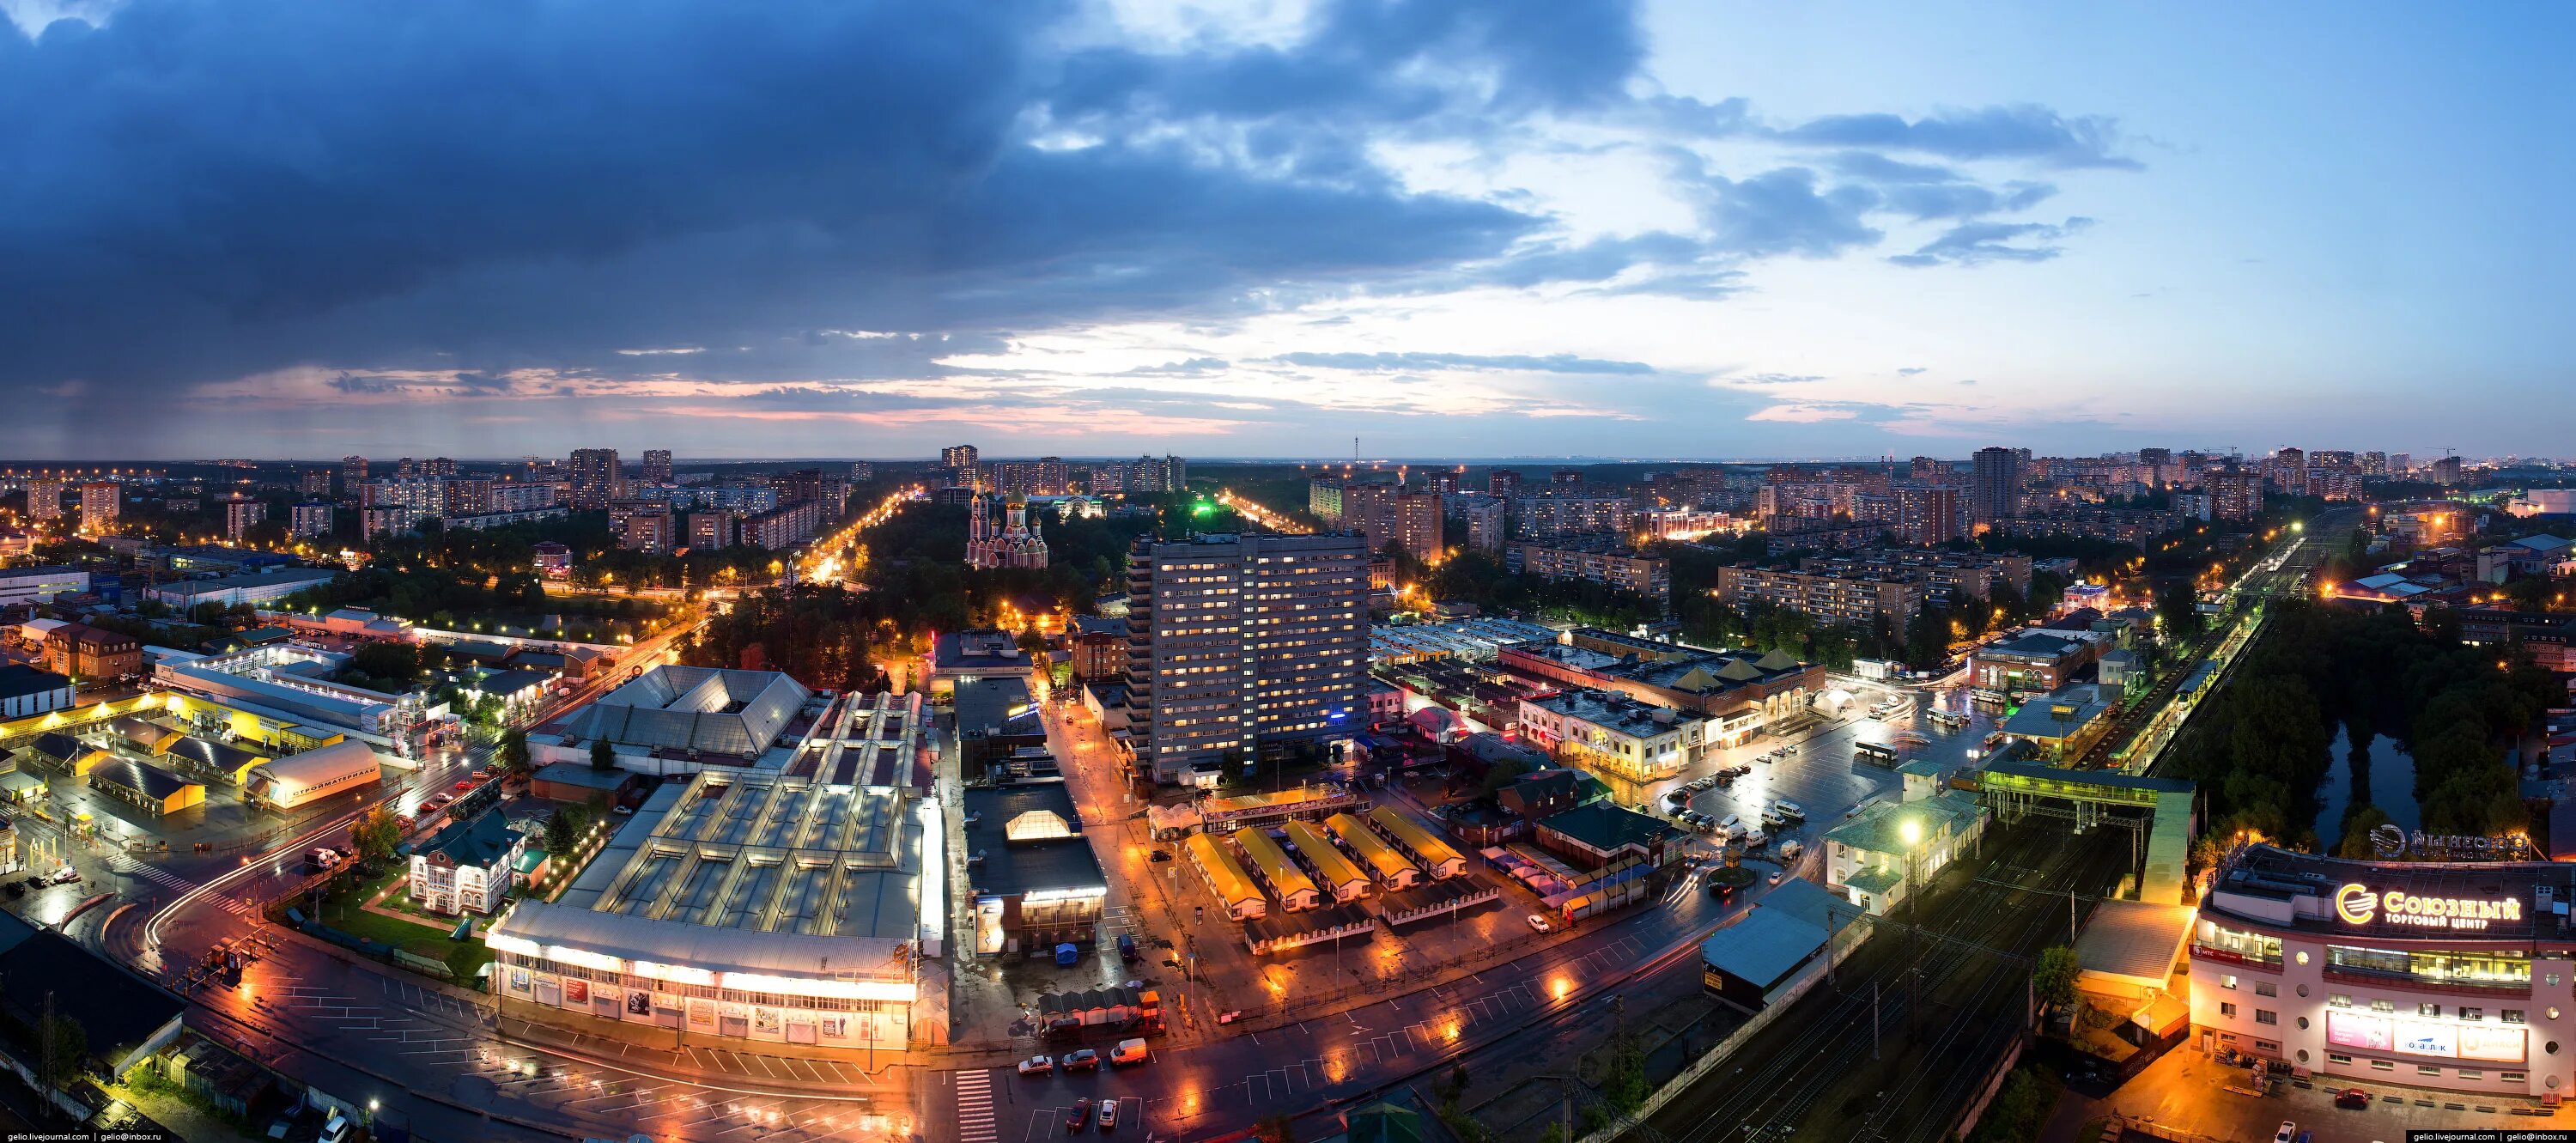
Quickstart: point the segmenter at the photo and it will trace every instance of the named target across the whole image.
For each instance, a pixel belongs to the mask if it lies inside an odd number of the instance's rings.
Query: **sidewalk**
[[[2221,1063],[2184,1044],[2156,1060],[2135,1077],[2102,1097],[2090,1097],[2071,1087],[2060,1098],[2039,1137],[2044,1140],[2076,1140],[2085,1124],[2115,1115],[2185,1134],[2222,1139],[2266,1139],[2281,1121],[2293,1121],[2313,1134],[2314,1143],[2364,1143],[2403,1137],[2408,1131],[2441,1128],[2502,1130],[2558,1128],[2556,1119],[2531,1114],[2541,1109],[2535,1099],[2487,1094],[2474,1095],[2337,1077],[2318,1077],[2308,1081],[2283,1080],[2274,1096],[2248,1096],[2228,1090],[2243,1083],[2247,1070]],[[2368,1110],[2336,1108],[2332,1092],[2357,1085],[2374,1097]]]

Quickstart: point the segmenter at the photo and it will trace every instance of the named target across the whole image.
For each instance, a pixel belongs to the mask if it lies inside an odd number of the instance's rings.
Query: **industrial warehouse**
[[[2204,1051],[2224,1050],[2314,1072],[2324,1080],[2393,1083],[2487,1095],[2553,1098],[2576,1089],[2576,972],[2570,969],[2569,902],[2576,897],[2576,868],[2547,862],[2453,864],[2352,861],[2252,845],[2240,850],[2220,868],[2189,932],[2191,1033]]]

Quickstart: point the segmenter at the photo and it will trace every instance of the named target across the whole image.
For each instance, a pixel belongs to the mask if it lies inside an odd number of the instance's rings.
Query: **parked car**
[[[1067,1072],[1082,1070],[1096,1070],[1100,1065],[1100,1055],[1094,1050],[1085,1048],[1069,1052],[1062,1057],[1061,1064]]]
[[[1115,1097],[1102,1100],[1099,1106],[1099,1129],[1105,1133],[1114,1130],[1117,1125],[1117,1110],[1119,1102]]]
[[[1147,1042],[1140,1038],[1132,1038],[1121,1041],[1114,1046],[1110,1061],[1113,1065],[1124,1066],[1145,1063],[1150,1056]]]
[[[1174,857],[1169,849],[1156,849],[1150,852],[1150,860],[1154,862],[1170,862]]]
[[[1067,1112],[1065,1118],[1065,1126],[1068,1133],[1077,1132],[1088,1126],[1092,1109],[1092,1099],[1082,1096]]]
[[[2284,1121],[2277,1129],[2272,1143],[2293,1143],[2297,1135],[2295,1123],[2290,1121]]]
[[[1796,861],[1803,851],[1803,844],[1795,840],[1790,840],[1781,844],[1778,852],[1780,857],[1784,861]]]
[[[1036,1055],[1019,1062],[1017,1066],[1018,1073],[1023,1076],[1042,1075],[1052,1072],[1055,1065],[1052,1057],[1045,1055]]]
[[[476,784],[472,779],[463,779],[454,783],[452,789],[459,794],[472,790]]]
[[[2371,1096],[2367,1091],[2357,1088],[2351,1088],[2336,1092],[2334,1099],[2335,1107],[2346,1109],[2367,1110],[2371,1104]]]
[[[1542,933],[1552,932],[1554,926],[1545,916],[1538,914],[1532,914],[1527,917],[1527,923],[1536,931]]]

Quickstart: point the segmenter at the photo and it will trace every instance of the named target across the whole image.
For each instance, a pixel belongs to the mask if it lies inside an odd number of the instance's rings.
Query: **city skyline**
[[[2567,243],[2542,224],[2568,160],[2522,143],[2570,84],[2549,55],[2571,17],[2548,9],[2143,13],[1907,9],[1856,20],[1599,2],[1512,16],[1441,4],[992,4],[965,14],[794,4],[750,12],[565,5],[546,18],[311,7],[18,1],[0,38],[0,99],[33,110],[0,138],[0,161],[19,171],[0,290],[1,381],[24,398],[17,452],[32,460],[94,455],[109,422],[131,455],[552,454],[608,438],[709,458],[921,455],[938,439],[984,439],[996,453],[1334,458],[1356,433],[1426,456],[1733,458],[1963,455],[1989,440],[2049,442],[2045,452],[2326,443],[2435,455],[2551,454],[2576,424],[2563,385]]]

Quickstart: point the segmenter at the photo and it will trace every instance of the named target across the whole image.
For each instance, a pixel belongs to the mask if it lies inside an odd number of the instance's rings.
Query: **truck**
[[[1138,1038],[1119,1041],[1115,1046],[1110,1056],[1110,1062],[1117,1067],[1145,1063],[1149,1057],[1149,1051],[1145,1040]]]

